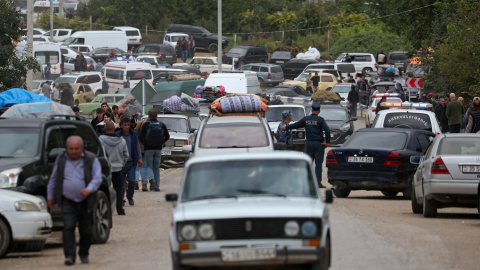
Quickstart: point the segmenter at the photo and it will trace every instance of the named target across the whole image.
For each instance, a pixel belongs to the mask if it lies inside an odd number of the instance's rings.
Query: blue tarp
[[[48,102],[53,102],[52,100],[48,98],[28,91],[23,89],[18,88],[14,88],[0,93],[0,108],[3,107],[11,107],[12,105],[25,103]]]

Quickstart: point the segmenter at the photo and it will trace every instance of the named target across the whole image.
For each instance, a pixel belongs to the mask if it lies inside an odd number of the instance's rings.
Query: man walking
[[[465,131],[465,133],[477,133],[480,129],[480,98],[478,97],[474,97],[473,102],[469,108],[467,117],[467,123]]]
[[[102,77],[102,88],[101,90],[102,94],[108,94],[109,84],[106,80],[106,78],[104,77]]]
[[[135,170],[137,166],[142,166],[142,159],[140,154],[141,152],[137,132],[131,129],[131,123],[129,117],[123,117],[120,124],[121,130],[117,131],[116,134],[121,136],[125,139],[128,150],[129,156],[127,163],[123,167],[121,173],[122,181],[127,180],[128,184],[126,193],[128,194],[126,196],[130,206],[134,206],[134,202],[133,198],[135,185]],[[122,195],[122,202],[123,200],[123,193]]]
[[[457,100],[456,99],[456,95],[452,92],[449,97],[450,97],[450,101],[447,106],[446,111],[446,116],[448,119],[448,124],[450,133],[459,133],[460,131],[460,126],[462,122],[462,114],[464,114],[465,110],[462,104]]]
[[[347,99],[349,103],[350,107],[350,114],[352,118],[356,120],[357,118],[357,107],[359,100],[359,95],[357,91],[356,92],[356,87],[355,85],[351,85],[351,89],[349,93],[348,94]]]
[[[320,83],[320,78],[317,71],[316,73],[315,71],[314,77],[313,75],[310,79],[312,85],[313,93],[316,93],[318,89],[319,81]]]
[[[79,245],[79,256],[82,263],[89,263],[89,249],[91,244],[93,225],[93,208],[95,201],[95,196],[93,195],[98,189],[102,181],[102,171],[100,163],[95,154],[85,150],[82,138],[78,136],[70,136],[67,140],[67,148],[66,153],[60,154],[56,159],[55,163],[47,188],[47,203],[49,208],[53,210],[54,204],[60,205],[64,224],[63,231],[63,246],[66,265],[74,265],[76,258],[76,250],[75,229],[78,221],[80,238]]]
[[[282,131],[281,126],[285,126],[289,124],[291,122],[292,118],[292,113],[288,110],[284,110],[282,113],[282,120],[279,125],[277,129],[277,135],[276,135],[278,142],[285,143],[286,145],[286,150],[290,150],[292,148],[293,144],[293,138],[292,131],[290,130],[283,130]]]
[[[147,185],[142,185],[142,191],[145,192],[149,190],[150,190],[153,191],[155,186],[153,172],[148,170],[147,163],[145,157],[145,149],[143,143],[139,140],[141,150],[142,160],[146,161],[144,162],[143,162],[142,166],[137,168],[135,172],[135,190],[139,190],[139,186],[138,183],[141,175],[142,181],[143,182],[150,182],[150,186],[148,190]],[[137,123],[134,129],[139,135],[142,129],[143,125],[143,124],[149,121],[149,119],[146,119],[148,120],[137,122]]]
[[[95,130],[98,124],[103,121],[103,118],[104,112],[101,108],[97,108],[96,111],[96,118],[92,119],[91,124],[94,130]]]
[[[59,87],[60,89],[59,83],[56,83],[52,89],[51,98],[54,101],[58,101],[59,97]]]
[[[158,110],[155,108],[153,108],[148,111],[148,116],[149,120],[143,124],[139,137],[144,146],[145,152],[145,156],[147,171],[151,171],[154,177],[155,182],[155,186],[154,190],[159,193],[160,189],[160,173],[159,169],[161,160],[161,151],[164,143],[170,138],[167,127],[162,123],[157,120]],[[147,183],[146,176],[142,175],[142,190],[146,189]]]
[[[45,97],[50,98],[51,98],[51,92],[52,92],[50,84],[51,84],[51,82],[47,80],[43,85],[42,88],[42,92]]]
[[[105,123],[104,132],[105,130],[105,135],[99,136],[99,139],[105,149],[109,161],[111,165],[112,184],[116,191],[117,197],[116,205],[117,215],[126,215],[123,206],[124,182],[122,178],[122,169],[128,161],[129,157],[128,149],[125,140],[120,136],[115,133],[115,126],[113,122],[110,121]]]
[[[295,129],[304,127],[306,132],[307,145],[306,146],[306,153],[314,160],[315,164],[315,172],[319,188],[326,188],[321,184],[322,176],[322,169],[325,151],[325,150],[330,142],[330,130],[326,122],[323,118],[319,116],[321,105],[316,102],[312,104],[312,114],[309,116],[303,118],[299,121],[293,124],[285,125],[279,127],[283,130]]]
[[[188,43],[185,39],[185,37],[182,37],[182,40],[180,44],[181,49],[182,57],[183,62],[185,63],[188,56]]]

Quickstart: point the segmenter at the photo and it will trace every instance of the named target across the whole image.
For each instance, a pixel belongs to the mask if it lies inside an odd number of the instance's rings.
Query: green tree
[[[20,12],[16,10],[14,0],[2,0],[0,3],[0,34],[0,46],[0,92],[16,87],[23,87],[22,77],[25,77],[28,69],[32,69],[36,71],[40,70],[39,64],[34,57],[17,57],[15,50],[16,42],[18,42],[19,38],[27,32],[23,29],[23,25]]]

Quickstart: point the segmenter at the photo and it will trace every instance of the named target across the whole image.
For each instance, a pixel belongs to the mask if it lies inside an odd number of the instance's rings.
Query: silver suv
[[[369,72],[376,71],[377,69],[377,65],[376,60],[373,54],[367,53],[348,53],[351,58],[351,62],[350,63],[354,65],[357,74],[365,74]],[[346,53],[342,53],[336,58],[335,62],[345,62],[345,58]]]
[[[283,69],[278,65],[262,63],[255,63],[253,64],[247,64],[241,67],[240,70],[251,71],[257,73],[257,74],[261,88],[268,84],[276,85],[284,81],[284,76]]]

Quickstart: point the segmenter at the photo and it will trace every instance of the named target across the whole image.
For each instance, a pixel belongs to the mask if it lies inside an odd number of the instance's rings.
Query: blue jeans
[[[183,62],[186,62],[186,60],[188,56],[188,50],[182,50],[182,58]]]
[[[89,212],[87,204],[87,199],[79,203],[76,202],[63,197],[61,208],[63,221],[64,225],[62,239],[63,237],[63,247],[65,256],[75,261],[76,257],[76,250],[75,229],[78,221],[78,224],[80,237],[79,246],[79,257],[89,257],[89,250],[91,243],[93,224],[92,208]]]
[[[351,117],[356,118],[357,116],[357,104],[359,103],[355,102],[351,102],[353,103],[350,103],[350,113]]]
[[[160,171],[159,169],[161,161],[161,150],[146,150],[145,153],[145,158],[147,169],[148,174],[152,174],[155,181],[155,189],[159,189],[160,183]],[[147,180],[146,175],[144,179],[143,174],[142,175],[142,184],[147,184]]]
[[[144,182],[143,179],[153,179],[153,173],[149,173],[147,169],[147,166],[144,153],[143,155],[142,153],[142,158],[144,162],[143,162],[141,167],[137,167],[135,171],[135,182],[138,182],[139,180],[139,176],[143,177],[142,178],[142,183]],[[147,175],[148,173],[148,177]]]
[[[134,190],[135,186],[135,167],[133,163],[133,161],[128,161],[124,166],[121,171],[122,175],[122,179],[128,181],[128,185],[127,192],[126,190],[127,196],[126,194],[127,199],[133,199]],[[122,197],[123,199],[123,195],[122,193]]]
[[[322,169],[325,151],[325,147],[321,143],[323,142],[317,141],[307,141],[306,150],[306,154],[310,156],[315,163],[315,172],[317,180],[317,182],[320,186],[322,179]]]

